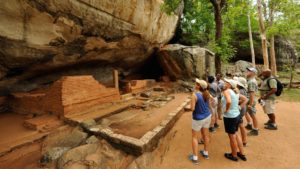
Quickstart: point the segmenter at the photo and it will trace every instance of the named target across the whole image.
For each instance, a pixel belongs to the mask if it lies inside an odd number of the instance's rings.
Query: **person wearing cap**
[[[191,104],[192,116],[192,146],[193,154],[189,155],[189,159],[195,164],[198,164],[199,160],[198,159],[198,139],[197,135],[200,131],[204,141],[204,150],[201,150],[200,153],[204,158],[209,159],[208,151],[209,145],[209,128],[211,120],[211,113],[209,109],[211,96],[209,93],[208,89],[208,85],[206,81],[202,80],[196,79],[195,88],[195,93],[192,94]]]
[[[276,98],[275,94],[277,90],[277,82],[275,78],[271,75],[271,70],[269,69],[264,69],[261,75],[262,80],[263,80],[260,87],[260,98],[262,101],[263,99],[265,103],[263,107],[264,113],[268,115],[269,120],[263,125],[265,125],[265,129],[276,130],[277,130],[277,125],[275,119],[275,98]]]
[[[243,145],[245,148],[247,145],[247,135],[245,127],[243,124],[243,118],[245,114],[247,109],[245,105],[244,107],[240,107],[240,114],[241,118],[240,122],[239,127],[241,134]],[[237,80],[237,87],[239,90],[239,94],[242,95],[247,98],[247,80],[245,78],[241,77],[240,76]]]
[[[248,97],[249,101],[248,103],[246,116],[247,124],[245,127],[247,129],[251,131],[247,134],[250,136],[257,136],[259,135],[258,126],[258,121],[256,115],[256,93],[258,90],[258,85],[256,80],[255,77],[257,73],[257,72],[256,68],[252,67],[248,68],[247,69],[247,77],[248,93]],[[253,125],[252,126],[251,119],[253,123]]]
[[[222,101],[224,109],[223,121],[224,121],[225,130],[229,137],[231,150],[231,153],[225,153],[224,156],[228,159],[234,161],[238,161],[238,157],[243,160],[246,161],[246,157],[244,153],[243,146],[242,142],[237,133],[239,126],[240,122],[240,118],[239,103],[241,99],[241,106],[245,106],[247,102],[247,98],[243,96],[238,94],[236,89],[237,85],[235,81],[231,79],[224,79],[225,83],[225,89],[223,93]]]

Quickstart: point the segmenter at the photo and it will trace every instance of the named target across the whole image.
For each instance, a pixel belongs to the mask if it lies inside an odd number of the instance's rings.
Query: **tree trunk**
[[[250,43],[251,55],[252,64],[255,68],[255,54],[252,35],[251,22],[250,13],[248,10],[248,26],[249,40]]]
[[[292,58],[293,62],[294,63],[290,63],[292,64],[290,68],[290,77],[289,88],[288,86],[289,89],[292,88],[293,79],[294,79],[295,68],[297,63],[297,58],[296,61],[293,59]]]
[[[271,66],[272,74],[276,76],[277,74],[276,58],[275,53],[275,44],[274,35],[271,35],[270,40],[270,57],[271,63],[270,61]],[[269,2],[270,6],[269,4],[269,26],[271,27],[273,26],[274,16],[274,4],[271,2]]]
[[[270,60],[271,60],[270,62],[271,66],[272,74],[276,76],[277,74],[277,67],[276,63],[275,48],[274,35],[272,35],[270,41]]]
[[[222,21],[221,11],[224,6],[226,2],[226,0],[211,0],[209,1],[213,4],[214,10],[214,16],[216,28],[215,36],[215,40],[217,44],[218,44],[221,39],[222,35],[223,24]],[[216,52],[215,59],[215,65],[217,75],[219,72],[221,75],[221,56],[217,53]]]
[[[262,49],[264,64],[264,68],[269,68],[269,60],[268,55],[267,42],[265,26],[264,24],[264,20],[262,12],[262,7],[261,0],[257,0],[258,14],[259,23],[260,33],[261,37]]]

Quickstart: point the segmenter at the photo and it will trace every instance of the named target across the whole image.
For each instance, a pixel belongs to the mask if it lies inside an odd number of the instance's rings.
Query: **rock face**
[[[177,14],[168,15],[163,12],[160,7],[163,2],[162,0],[130,0],[126,1],[120,0],[113,1],[109,0],[96,1],[86,0],[71,0],[67,1],[55,0],[11,0],[11,1],[0,1],[0,75],[0,87],[4,87],[22,81],[24,87],[28,79],[39,76],[49,74],[56,72],[55,74],[37,82],[38,84],[45,83],[58,79],[62,74],[66,75],[71,74],[90,74],[94,75],[96,79],[104,83],[108,83],[111,79],[109,72],[114,68],[130,72],[132,68],[144,61],[152,54],[154,48],[166,43],[172,38],[179,18]],[[34,86],[29,86],[28,90],[36,87]]]
[[[206,75],[214,75],[215,71],[214,60],[214,54],[207,49],[196,46],[185,46],[178,44],[172,44],[164,46],[160,51],[159,54],[159,61],[166,74],[173,79],[182,79],[186,80],[197,77],[198,78],[202,78]]]
[[[63,154],[59,160],[58,159],[57,168],[60,169],[87,169],[91,168],[95,169],[114,168],[124,169],[133,161],[133,157],[115,149],[106,142],[102,141],[96,144],[88,144],[80,146],[70,150]]]
[[[292,59],[296,59],[297,57],[297,52],[295,48],[292,43],[288,40],[281,37],[275,37],[275,48],[277,65],[279,68],[285,64],[291,64],[290,60]],[[236,36],[237,39],[234,45],[236,47],[237,51],[236,56],[234,57],[234,61],[241,60],[251,61],[251,53],[249,45],[248,37],[248,33],[237,33]],[[261,45],[260,38],[258,34],[254,34],[253,37],[254,43],[254,47],[256,59],[256,62],[262,64],[263,62],[263,58],[261,49]]]

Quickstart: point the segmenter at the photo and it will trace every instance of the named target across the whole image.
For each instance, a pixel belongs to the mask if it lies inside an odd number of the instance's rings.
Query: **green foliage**
[[[164,0],[164,2],[161,6],[161,9],[167,13],[169,15],[173,14],[180,4],[182,0]]]
[[[236,49],[231,45],[239,39],[235,35],[236,32],[248,32],[248,14],[251,20],[252,33],[259,33],[259,27],[257,13],[257,6],[252,1],[256,0],[227,0],[226,7],[222,11],[223,28],[222,33],[222,37],[217,43],[215,40],[215,32],[214,9],[209,0],[184,0],[184,10],[181,19],[181,27],[182,33],[180,42],[187,45],[198,45],[205,46],[221,56],[222,61],[228,60],[236,53]],[[287,37],[292,39],[298,50],[300,47],[300,4],[298,0],[266,0],[267,7],[274,7],[275,14],[274,17],[274,22],[272,26],[269,26],[266,22],[268,38],[271,35],[278,35]],[[176,10],[181,2],[181,0],[164,0],[162,8],[166,13],[171,14]],[[244,40],[239,43],[242,48],[250,48],[249,40]],[[258,46],[257,42],[254,40],[254,46]]]
[[[273,25],[267,24],[268,25],[267,30],[267,34],[269,37],[273,35],[278,35],[286,37],[290,37],[291,35],[291,30],[294,30],[300,27],[300,3],[299,1],[291,0],[269,0],[268,2],[267,10],[273,9],[274,13],[274,20]],[[267,16],[266,20],[270,20],[271,16]]]
[[[183,34],[182,39],[185,43],[190,45],[201,44],[206,44],[209,40],[211,34],[213,34],[215,29],[214,24],[214,18],[212,4],[204,2],[207,0],[200,0],[196,1],[190,0],[185,0],[184,2],[185,7],[184,8],[183,15],[181,19],[181,27]]]

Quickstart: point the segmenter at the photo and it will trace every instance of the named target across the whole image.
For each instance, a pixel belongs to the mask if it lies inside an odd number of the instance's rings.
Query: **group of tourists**
[[[276,96],[279,91],[277,86],[279,82],[272,76],[270,68],[263,70],[260,75],[257,75],[257,68],[251,67],[247,69],[246,78],[242,77],[222,78],[222,74],[217,74],[216,77],[210,76],[205,80],[195,79],[195,91],[192,95],[191,101],[192,119],[192,154],[189,155],[189,159],[195,164],[199,164],[199,159],[198,155],[200,155],[206,159],[209,159],[209,146],[211,137],[210,133],[216,132],[219,127],[218,120],[223,120],[225,131],[229,138],[231,152],[224,154],[225,158],[234,161],[242,160],[247,161],[244,149],[247,145],[247,136],[259,136],[258,120],[256,114],[256,107],[257,101],[263,108],[263,112],[268,115],[269,120],[264,124],[266,129],[273,130],[277,130],[277,127],[275,115],[275,100]],[[198,144],[204,144],[204,149],[199,151],[198,150]],[[257,77],[261,79],[261,83],[259,88],[256,78]],[[257,92],[260,91],[260,96],[257,100]],[[245,117],[247,124],[244,126],[244,117]],[[240,129],[240,134],[238,134],[238,129]]]

